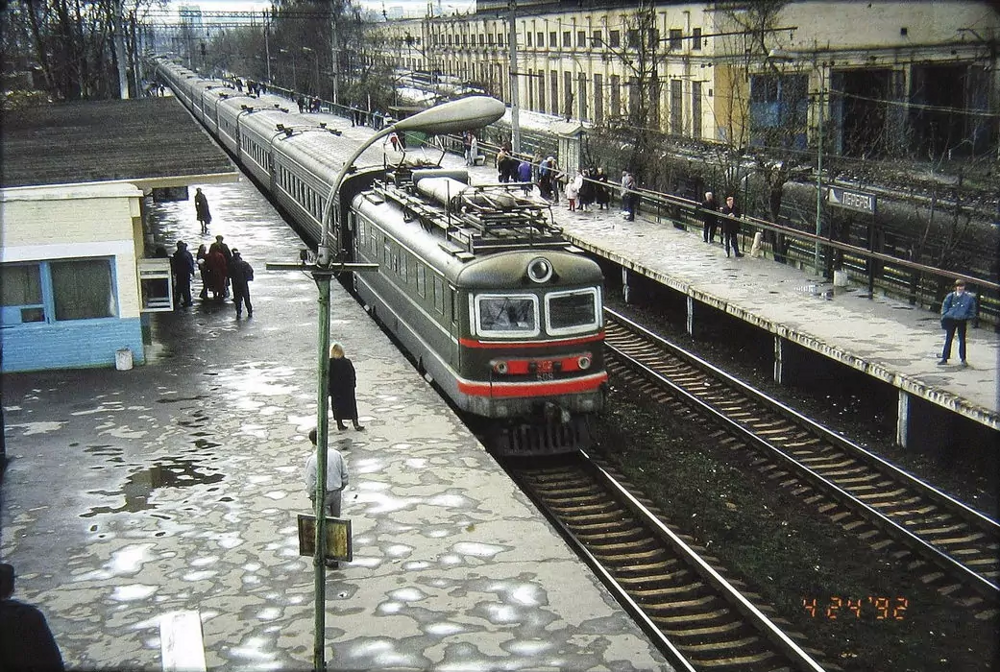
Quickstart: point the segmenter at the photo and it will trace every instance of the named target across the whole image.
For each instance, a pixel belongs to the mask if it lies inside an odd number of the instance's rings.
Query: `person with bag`
[[[953,339],[957,332],[959,344],[959,354],[962,366],[967,368],[966,349],[966,334],[967,322],[975,317],[976,309],[976,301],[974,295],[965,292],[966,284],[964,280],[959,279],[955,281],[955,289],[944,298],[941,309],[941,325],[946,333],[944,348],[938,365],[946,365],[950,357]]]

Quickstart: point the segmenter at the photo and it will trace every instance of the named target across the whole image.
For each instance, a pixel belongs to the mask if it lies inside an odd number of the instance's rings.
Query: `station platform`
[[[681,230],[669,222],[654,222],[640,213],[634,222],[625,221],[615,204],[605,211],[570,212],[564,197],[553,208],[553,218],[577,246],[690,297],[693,303],[710,306],[802,347],[892,385],[900,392],[898,441],[904,446],[914,441],[913,428],[907,431],[910,398],[917,398],[995,430],[1000,430],[1000,336],[989,324],[967,330],[968,368],[960,367],[955,339],[950,366],[938,366],[945,336],[936,313],[879,295],[869,299],[864,287],[835,288],[832,283],[807,272],[766,258],[750,257],[747,247],[744,258],[726,257],[723,245],[704,243],[701,229]],[[476,183],[496,183],[496,169],[489,166],[469,168]]]
[[[265,271],[265,261],[297,261],[301,242],[246,179],[238,183],[203,186],[214,216],[209,235],[200,236],[192,201],[151,205],[149,243],[170,249],[182,238],[193,252],[219,234],[255,268],[253,319],[236,320],[233,304],[197,300],[192,308],[153,316],[147,365],[126,371],[107,369],[5,375],[3,405],[8,466],[3,480],[0,555],[18,571],[15,597],[41,607],[70,670],[161,669],[160,620],[177,612],[198,612],[208,669],[267,670],[312,669],[313,625],[313,559],[298,555],[296,515],[311,512],[303,476],[316,409],[317,289],[306,273]],[[332,432],[331,440],[346,456],[351,478],[342,513],[353,525],[353,559],[327,574],[326,659],[330,670],[395,669],[670,670],[651,643],[353,299],[334,284],[332,332],[357,367],[361,431]]]

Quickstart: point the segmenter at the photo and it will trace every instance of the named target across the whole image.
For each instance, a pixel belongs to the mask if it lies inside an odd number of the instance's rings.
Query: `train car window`
[[[450,300],[451,314],[451,320],[453,324],[457,324],[459,316],[459,295],[454,287],[449,286],[448,291]]]
[[[404,283],[408,283],[407,270],[407,254],[404,252],[400,252],[400,262],[399,273]]]
[[[490,294],[479,294],[475,300],[475,310],[478,332],[483,336],[514,337],[534,336],[540,334],[538,314],[538,298],[531,294],[506,295]]]
[[[391,268],[390,262],[391,252],[390,248],[390,244],[388,240],[385,240],[383,246],[383,256],[382,263],[386,266]]]
[[[417,292],[420,297],[426,297],[426,267],[418,262],[416,269],[416,276]]]
[[[444,315],[444,288],[441,278],[434,276],[433,279],[433,301],[435,310],[440,314]]]
[[[546,330],[549,335],[565,335],[591,331],[599,327],[600,311],[598,290],[595,286],[586,289],[561,292],[551,292],[545,295]]]
[[[391,248],[391,267],[392,271],[398,275],[400,270],[399,251],[397,246],[393,245]]]

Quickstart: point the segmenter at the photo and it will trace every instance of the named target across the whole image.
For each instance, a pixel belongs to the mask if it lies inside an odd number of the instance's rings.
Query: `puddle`
[[[92,490],[86,493],[112,498],[124,495],[125,501],[120,507],[106,506],[93,507],[81,516],[85,518],[103,514],[125,512],[137,512],[156,508],[155,504],[149,503],[149,498],[153,491],[159,488],[177,488],[216,483],[224,479],[224,475],[217,472],[203,472],[197,463],[189,460],[175,459],[154,464],[150,467],[131,474],[125,482],[120,491]]]

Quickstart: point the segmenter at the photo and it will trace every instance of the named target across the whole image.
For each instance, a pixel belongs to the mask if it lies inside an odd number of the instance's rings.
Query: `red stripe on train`
[[[459,338],[459,343],[462,347],[485,349],[520,348],[528,348],[562,346],[571,346],[599,341],[603,341],[605,336],[603,329],[600,333],[584,337],[560,340],[538,341],[482,341],[474,339],[464,338]]]
[[[486,383],[458,381],[458,388],[461,393],[472,396],[500,398],[549,396],[595,391],[608,380],[607,372],[596,375],[568,380],[525,383]]]

